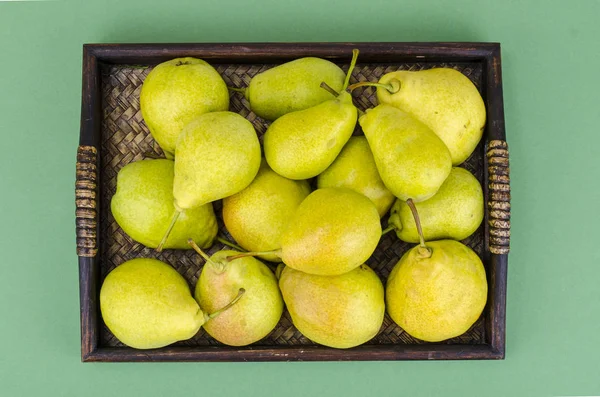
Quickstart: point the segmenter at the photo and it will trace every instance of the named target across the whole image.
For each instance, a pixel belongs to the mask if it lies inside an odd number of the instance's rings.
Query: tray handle
[[[510,200],[510,184],[509,155],[507,143],[503,140],[491,140],[488,144],[487,154],[488,168],[488,183],[489,193],[488,205],[489,215],[488,219],[489,227],[489,237],[488,241],[489,251],[494,254],[508,254],[510,249],[510,213],[511,209]]]
[[[93,146],[79,145],[77,153],[75,194],[76,196],[76,226],[77,254],[81,257],[94,257],[97,253],[97,222],[98,218],[97,213],[97,183],[98,179],[97,162],[97,149]]]

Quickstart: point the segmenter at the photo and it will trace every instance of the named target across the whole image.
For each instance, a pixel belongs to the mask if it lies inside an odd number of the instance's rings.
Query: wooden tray
[[[76,224],[80,279],[82,361],[243,361],[350,360],[461,359],[503,359],[505,350],[505,323],[507,262],[510,232],[510,190],[508,168],[508,153],[505,138],[499,43],[291,43],[287,44],[147,44],[85,45],[83,49],[83,82],[80,144],[77,156],[76,187]],[[487,204],[485,219],[479,230],[465,242],[482,257],[490,285],[488,303],[481,317],[466,334],[441,343],[425,343],[412,338],[386,316],[379,334],[367,344],[347,350],[338,350],[316,345],[304,337],[294,328],[287,311],[271,335],[253,345],[240,348],[221,345],[201,330],[193,339],[160,349],[137,350],[123,346],[102,323],[99,307],[99,289],[103,279],[110,270],[127,260],[137,257],[156,257],[172,265],[194,286],[203,263],[202,259],[191,251],[166,250],[159,254],[132,241],[117,225],[110,212],[110,200],[115,190],[117,173],[121,167],[144,156],[148,152],[161,153],[143,121],[139,107],[139,94],[144,78],[155,64],[177,57],[190,56],[205,59],[215,66],[229,86],[246,87],[252,76],[276,64],[304,56],[325,57],[347,68],[353,48],[360,49],[359,61],[350,81],[376,80],[387,72],[399,69],[421,70],[438,66],[454,67],[467,75],[478,87],[486,103],[488,120],[483,139],[476,151],[464,164],[482,183]],[[384,281],[400,257],[411,245],[401,242],[391,233],[384,237],[368,263]],[[231,110],[240,113],[252,122],[261,137],[269,123],[254,115],[242,95],[234,94],[231,99]],[[363,109],[377,105],[374,89],[367,88],[354,91],[355,103]],[[217,243],[210,249],[211,254],[224,246]],[[220,201],[214,205],[220,217]],[[220,231],[226,232],[219,218]]]

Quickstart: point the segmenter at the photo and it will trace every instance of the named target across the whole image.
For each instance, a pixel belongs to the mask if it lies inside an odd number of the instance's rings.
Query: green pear
[[[173,192],[176,206],[181,209],[193,208],[234,194],[246,188],[252,181],[256,175],[260,166],[261,156],[260,144],[254,128],[250,122],[238,114],[231,112],[215,112],[201,115],[185,127],[178,138],[175,159],[175,170]]]
[[[204,328],[208,334],[220,342],[232,346],[245,346],[261,340],[273,330],[281,318],[284,306],[276,277],[270,269],[256,258],[248,257],[228,261],[226,257],[240,253],[236,251],[225,250],[219,251],[209,258],[198,249],[198,251],[206,260],[195,289],[195,297],[201,308],[207,312],[213,312],[227,304],[242,288],[245,292],[244,296],[233,306],[215,318],[205,324]]]
[[[381,77],[377,91],[379,103],[392,105],[410,114],[425,124],[439,136],[446,145],[451,153],[453,165],[457,165],[465,161],[475,149],[481,139],[486,119],[486,111],[484,102],[478,90],[471,80],[460,72],[450,68],[436,68],[422,71],[398,71],[389,73]]]
[[[288,62],[267,70],[253,77],[248,87],[245,91],[245,97],[249,101],[252,111],[262,118],[273,121],[285,114],[309,108],[331,99],[333,95],[320,88],[320,84],[324,82],[338,92],[342,90],[345,75],[341,68],[327,60],[311,57],[307,57]]]
[[[207,319],[192,296],[186,280],[172,267],[156,259],[140,258],[125,262],[111,271],[103,282],[100,293],[100,307],[104,322],[114,335],[124,344],[137,349],[159,348],[194,336]]]
[[[346,273],[358,267],[368,259],[377,247],[382,232],[378,213],[373,203],[365,196],[346,188],[326,188],[315,190],[302,202],[290,220],[281,238],[281,249],[263,252],[249,252],[235,255],[234,258],[249,256],[272,254],[278,255],[287,266],[310,274],[334,276]]]
[[[285,302],[295,327],[310,340],[323,345],[336,348],[350,348],[364,343],[376,336],[382,325],[385,313],[384,290],[382,283],[374,271],[366,265],[362,264],[350,272],[336,276],[323,276],[313,275],[285,267],[281,273],[279,284]]]
[[[225,83],[217,71],[204,60],[187,57],[174,59],[160,64],[153,68],[144,81],[140,96],[140,106],[143,117],[152,135],[169,157],[174,153],[177,139],[181,131],[187,124],[200,115],[208,112],[229,110],[229,94]]]
[[[111,200],[111,211],[116,221],[126,234],[136,241],[150,248],[157,248],[172,217],[174,209],[173,200],[174,161],[165,159],[138,161],[128,164],[121,169],[117,175],[117,185],[116,192]],[[192,238],[202,247],[206,248],[210,247],[217,234],[218,227],[212,204],[208,203],[204,205],[182,212],[164,244],[164,248],[188,249],[187,239]]]
[[[425,243],[418,219],[417,210],[413,208],[418,229],[420,233],[420,244],[406,252],[395,266],[388,277],[386,289],[386,300],[387,310],[391,318],[411,336],[429,342],[437,342],[458,336],[464,333],[477,321],[485,306],[487,298],[487,281],[484,267],[481,260],[474,251],[465,245],[455,240],[442,240]],[[408,205],[415,206],[410,200]]]
[[[329,167],[353,133],[357,118],[357,110],[352,101],[351,95],[345,91],[359,52],[355,50],[345,83],[340,94],[336,97],[306,109],[285,114],[273,122],[268,128],[264,136],[264,149],[267,162],[274,171],[287,178],[297,180],[315,177]]]
[[[438,136],[425,125],[406,113],[394,107],[387,105],[380,105],[372,109],[367,110],[366,114],[360,117],[359,122],[369,143],[379,174],[385,185],[396,197],[405,200],[412,198],[416,203],[425,200],[434,195],[448,176],[452,167],[451,157],[448,149]]]
[[[270,169],[264,158],[257,175],[251,184],[240,192],[228,197],[223,200],[223,220],[228,231],[238,244],[245,249],[251,251],[267,251],[279,248],[281,244],[281,236],[291,218],[300,204],[310,193],[310,187],[307,181],[294,181],[281,176]],[[281,261],[280,257],[273,255],[265,255],[261,258],[272,261]]]
[[[359,266],[369,258],[376,248],[381,236],[381,227],[378,213],[373,203],[366,197],[349,189],[343,188],[325,188],[314,191],[298,207],[281,239],[283,262],[288,266],[307,273],[322,275],[337,275],[345,273]]]
[[[335,159],[353,132],[356,124],[357,110],[353,104],[351,95],[343,91],[336,99],[330,100],[305,110],[289,113],[281,117],[271,124],[264,135],[264,148],[267,161],[273,170],[285,177],[292,179],[307,179],[316,176],[325,170]]]
[[[364,136],[353,136],[349,140],[333,163],[322,173],[318,176],[317,183],[318,188],[333,187],[346,187],[364,195],[373,201],[381,217],[389,210],[393,203],[395,198],[391,192],[386,188],[377,170],[374,158],[368,143]]]
[[[424,235],[431,240],[447,239],[462,240],[474,233],[480,225],[484,216],[484,201],[482,188],[478,180],[468,171],[462,168],[455,167],[435,195],[424,201],[415,204],[419,214]],[[397,200],[392,209],[388,224],[395,226],[397,237],[404,241],[414,243],[419,242],[419,236],[411,210],[405,201]]]

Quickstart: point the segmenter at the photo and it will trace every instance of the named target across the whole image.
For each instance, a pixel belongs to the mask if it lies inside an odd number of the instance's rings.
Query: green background
[[[298,1],[267,0],[151,1],[70,2],[64,1],[0,3],[0,169],[2,192],[0,196],[0,395],[92,396],[139,395],[283,395],[372,395],[381,391],[402,395],[511,396],[600,395],[600,258],[598,221],[600,132],[599,87],[600,54],[599,1],[484,1],[480,0],[396,1],[392,0]],[[94,42],[195,42],[260,41],[497,41],[502,43],[506,125],[511,157],[513,198],[512,243],[509,271],[506,360],[494,362],[429,362],[114,364],[84,364],[80,363],[78,279],[74,232],[74,169],[79,130],[82,44]]]

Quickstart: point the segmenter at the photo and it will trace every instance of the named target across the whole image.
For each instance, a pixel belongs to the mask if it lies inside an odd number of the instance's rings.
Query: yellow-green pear
[[[346,187],[364,195],[373,201],[381,218],[389,210],[395,199],[393,195],[385,186],[377,170],[374,158],[368,143],[364,136],[353,136],[348,141],[334,162],[322,173],[318,176],[317,183],[318,188],[331,187]]]
[[[342,90],[345,75],[341,68],[328,60],[312,57],[307,57],[285,63],[265,71],[253,77],[245,91],[245,97],[249,101],[252,111],[262,118],[272,121],[288,113],[309,108],[330,99],[335,96],[319,87],[323,81],[338,92]]]
[[[283,262],[288,266],[307,273],[322,275],[337,275],[345,273],[359,266],[369,258],[377,246],[381,236],[381,227],[378,213],[373,203],[366,197],[347,188],[325,188],[315,190],[302,202],[291,219],[288,227],[282,236],[281,241]]]
[[[353,270],[344,274],[336,276],[322,276],[307,274],[286,266],[281,273],[279,283],[283,297],[295,327],[310,340],[323,345],[336,348],[350,348],[364,343],[376,336],[382,325],[385,311],[384,294],[384,288],[379,278],[373,270],[363,264]]]
[[[308,179],[316,176],[325,170],[335,159],[354,131],[357,118],[357,108],[353,105],[351,94],[344,92],[336,98],[307,109],[286,114],[275,121],[269,126],[264,136],[264,144],[265,156],[271,168],[281,175],[290,179]]]
[[[438,342],[464,334],[477,320],[485,307],[487,299],[487,281],[484,267],[481,260],[474,251],[465,245],[455,240],[439,240],[425,243],[422,232],[419,245],[406,252],[393,269],[388,278],[386,289],[386,300],[387,310],[391,318],[411,336],[429,342]],[[416,207],[414,210],[416,222],[420,231]],[[409,205],[415,205],[409,200]]]
[[[217,71],[204,60],[187,57],[174,59],[160,64],[153,68],[144,81],[140,95],[140,106],[143,117],[152,135],[169,157],[175,152],[176,141],[181,131],[187,124],[200,115],[208,112],[229,110],[229,94],[225,83]]]
[[[435,133],[425,125],[407,113],[388,105],[378,105],[377,107],[367,110],[366,114],[360,117],[359,122],[368,141],[380,176],[387,188],[398,198],[405,200],[412,198],[416,203],[425,200],[434,195],[448,176],[452,167],[451,157],[447,147]]]
[[[251,251],[267,251],[279,248],[281,244],[281,236],[299,205],[310,193],[309,182],[290,180],[272,171],[264,159],[257,175],[251,184],[243,190],[223,200],[223,220],[228,231],[238,244],[245,249]],[[272,261],[281,261],[280,257],[275,255],[263,255],[262,258]]]
[[[281,237],[281,249],[262,252],[248,252],[233,256],[238,257],[272,254],[278,255],[287,266],[310,274],[334,276],[346,273],[358,267],[368,259],[376,248],[382,233],[378,212],[371,200],[363,195],[346,188],[325,188],[315,190],[302,202],[290,220],[288,226]]]
[[[201,115],[185,127],[178,139],[176,149],[173,193],[176,206],[181,209],[193,208],[234,194],[246,188],[252,181],[256,175],[260,166],[261,156],[260,144],[254,128],[248,120],[236,113],[230,112],[214,112]]]
[[[245,257],[229,261],[227,257],[240,253],[236,251],[222,250],[209,257],[202,253],[207,261],[203,268],[195,289],[195,298],[204,312],[213,312],[226,305],[234,298],[241,288],[245,291],[241,299],[233,306],[205,324],[204,328],[208,334],[220,342],[232,346],[243,346],[251,344],[260,340],[266,336],[275,328],[281,317],[284,305],[275,275],[268,267],[257,259],[252,257]]]
[[[114,335],[124,344],[137,349],[159,348],[194,336],[207,319],[192,296],[187,282],[177,271],[167,264],[156,259],[138,258],[125,262],[110,272],[103,282],[100,293],[100,307],[104,322]]]
[[[117,185],[116,192],[111,200],[111,211],[117,223],[132,239],[150,248],[157,248],[168,226],[174,212],[173,196],[174,161],[165,159],[137,161],[126,165],[117,173]],[[188,238],[193,238],[201,247],[206,248],[210,247],[217,234],[217,223],[212,204],[208,203],[182,212],[164,244],[164,248],[189,249],[187,242]]]
[[[381,77],[377,91],[379,103],[392,105],[412,115],[425,124],[439,136],[448,148],[451,154],[453,164],[457,165],[465,161],[472,153],[481,139],[486,119],[486,111],[484,102],[478,90],[471,80],[460,72],[450,68],[436,68],[422,71],[398,71],[389,73]]]
[[[345,89],[359,52],[355,50],[351,66],[341,93],[336,97],[309,108],[285,114],[273,122],[268,128],[264,136],[264,149],[267,162],[274,171],[287,178],[298,180],[312,178],[324,171],[335,159],[354,131],[357,118],[357,110],[352,101],[352,97]]]
[[[455,167],[435,195],[424,201],[415,204],[419,214],[424,235],[430,240],[448,239],[463,240],[475,232],[482,222],[484,215],[484,205],[483,192],[479,181],[466,169]],[[398,238],[404,241],[414,243],[419,242],[419,236],[411,210],[405,201],[397,200],[392,208],[388,224],[394,226]]]

